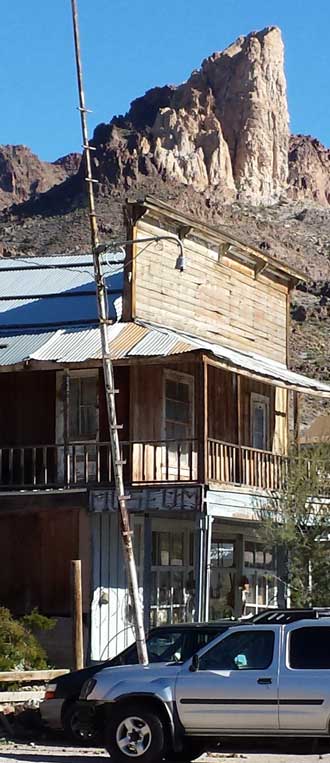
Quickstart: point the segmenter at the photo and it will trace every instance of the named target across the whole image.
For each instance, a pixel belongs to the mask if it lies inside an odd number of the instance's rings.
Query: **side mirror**
[[[192,658],[192,661],[190,666],[189,669],[191,672],[195,672],[199,670],[199,665],[200,663],[198,654],[194,654]]]

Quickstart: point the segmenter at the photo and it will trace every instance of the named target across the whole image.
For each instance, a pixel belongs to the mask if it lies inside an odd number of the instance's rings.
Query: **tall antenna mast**
[[[114,473],[115,487],[118,502],[121,534],[127,573],[129,590],[133,613],[133,621],[139,662],[146,665],[148,660],[143,621],[142,608],[139,593],[137,575],[133,551],[132,536],[126,502],[123,477],[123,465],[118,434],[119,426],[117,422],[115,398],[114,369],[111,361],[107,327],[110,323],[107,312],[106,290],[99,255],[99,243],[93,184],[97,182],[92,176],[91,159],[91,153],[92,148],[89,144],[87,124],[87,110],[85,104],[79,34],[77,0],[71,0],[78,88],[79,94],[79,107],[86,165],[86,180],[88,195],[89,213],[92,249],[101,341],[104,378],[110,439]]]

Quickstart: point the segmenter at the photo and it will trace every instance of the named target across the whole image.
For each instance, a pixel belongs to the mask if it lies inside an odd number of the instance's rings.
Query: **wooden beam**
[[[84,666],[83,633],[82,599],[81,560],[71,560],[72,586],[72,605],[73,627],[73,641],[74,663],[75,669],[80,671]]]
[[[71,671],[68,669],[57,669],[55,670],[37,670],[33,671],[25,670],[21,671],[17,670],[11,671],[0,671],[0,683],[18,683],[49,682]]]
[[[293,395],[293,412],[294,434],[294,442],[295,446],[299,449],[300,441],[300,397],[299,393],[295,391]]]
[[[203,445],[204,458],[203,469],[203,481],[208,483],[208,413],[209,409],[208,400],[208,360],[204,358],[203,363],[203,439],[202,437]]]

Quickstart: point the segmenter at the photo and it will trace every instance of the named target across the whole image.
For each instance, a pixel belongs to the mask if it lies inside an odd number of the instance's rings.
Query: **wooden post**
[[[208,413],[209,409],[208,400],[208,365],[207,360],[203,357],[203,439],[204,461],[204,483],[209,483],[209,470],[208,447]]]
[[[237,438],[239,447],[238,456],[238,480],[242,485],[243,481],[243,465],[242,442],[243,441],[242,434],[242,404],[241,381],[241,377],[238,373],[236,376],[237,384],[237,433],[238,437]]]
[[[294,390],[293,397],[293,413],[294,435],[294,443],[297,449],[299,449],[300,431],[300,396],[298,392]]]
[[[83,631],[82,602],[82,588],[81,565],[81,560],[71,560],[72,597],[73,634],[73,644],[74,666],[75,670],[81,670],[84,666]]]

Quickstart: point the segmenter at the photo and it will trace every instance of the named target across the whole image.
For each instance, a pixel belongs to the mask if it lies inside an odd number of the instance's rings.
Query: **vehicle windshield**
[[[150,662],[181,662],[183,659],[184,639],[184,635],[182,632],[174,631],[168,631],[156,634],[147,639],[147,644],[148,654]]]

